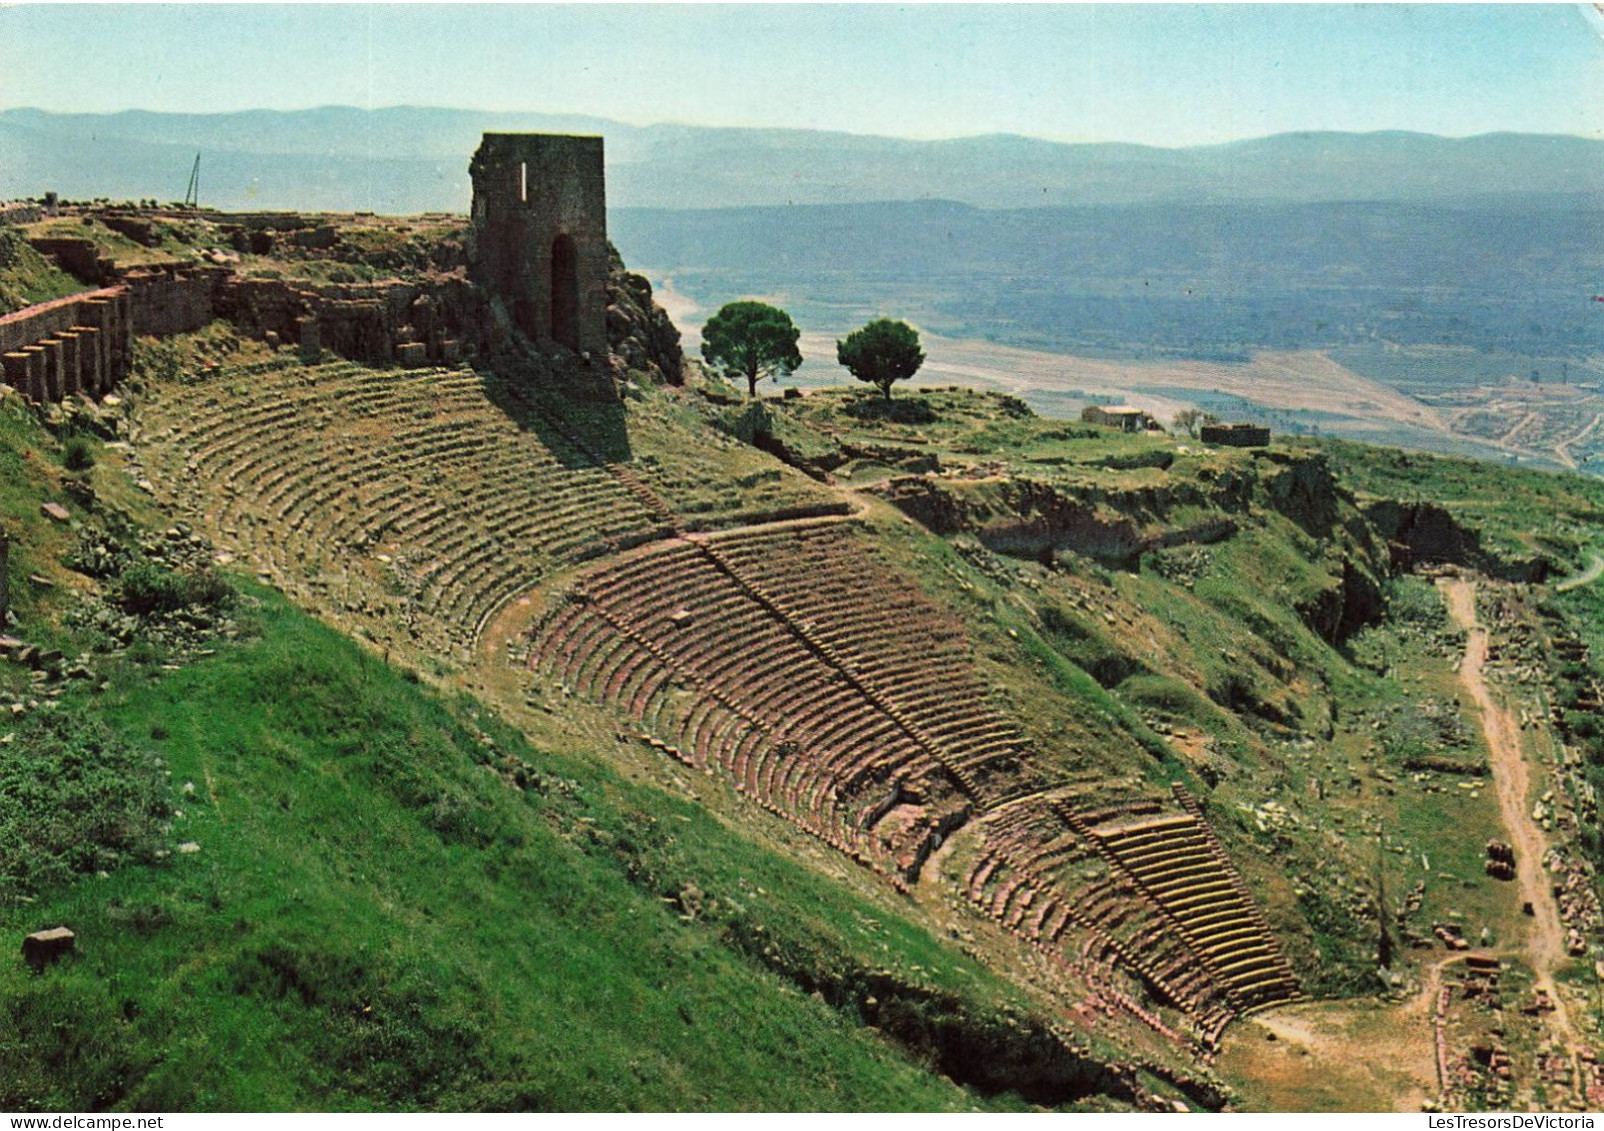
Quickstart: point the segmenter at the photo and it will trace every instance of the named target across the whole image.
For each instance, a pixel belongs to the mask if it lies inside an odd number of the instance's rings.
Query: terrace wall
[[[56,402],[80,392],[96,397],[108,391],[127,374],[133,329],[132,304],[127,286],[102,289],[43,303],[0,317],[0,369],[4,382],[36,402]]]

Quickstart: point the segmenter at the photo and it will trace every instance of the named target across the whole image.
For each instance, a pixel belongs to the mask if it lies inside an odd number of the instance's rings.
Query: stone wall
[[[1268,445],[1270,441],[1270,432],[1267,427],[1245,423],[1232,423],[1228,424],[1204,424],[1200,430],[1200,439],[1205,443],[1238,447],[1260,447]]]
[[[434,362],[450,364],[490,348],[491,324],[484,294],[462,278],[446,278],[427,284],[394,281],[365,284],[324,284],[230,277],[223,281],[215,294],[215,316],[228,319],[244,333],[309,350],[325,349],[356,361],[416,365]]]
[[[0,203],[0,223],[6,223],[22,225],[36,222],[42,219],[46,214],[44,207],[35,203],[22,201]]]
[[[133,334],[161,336],[194,331],[221,317],[242,331],[274,344],[297,345],[309,351],[326,350],[359,362],[419,366],[431,363],[452,364],[492,348],[493,325],[484,293],[462,278],[447,278],[428,283],[317,284],[237,277],[224,268],[175,265],[129,269],[125,284],[48,302],[0,317],[0,351],[3,380],[36,402],[57,402],[77,393],[100,397],[128,374]]]
[[[81,237],[41,237],[29,239],[30,245],[41,254],[53,258],[61,268],[88,285],[95,286],[109,285],[117,281],[118,274],[113,260],[102,253],[92,240]]]
[[[122,276],[130,289],[133,323],[137,334],[162,336],[195,331],[207,325],[215,316],[215,292],[229,273],[225,268],[184,265],[162,265],[128,269]]]
[[[214,296],[214,313],[216,317],[228,320],[241,332],[251,336],[293,344],[300,342],[302,325],[310,316],[318,296],[308,283],[231,276],[222,282]]]
[[[489,319],[483,295],[464,280],[448,279],[428,286],[399,282],[328,285],[317,288],[312,313],[321,347],[353,359],[419,365],[434,361],[450,363],[489,347]]]
[[[504,302],[515,326],[537,346],[562,346],[604,365],[608,347],[606,314],[609,253],[606,231],[603,143],[600,137],[528,134],[485,134],[470,166],[473,189],[470,277]]]
[[[486,134],[471,166],[475,191],[468,274],[453,273],[418,283],[329,284],[239,277],[220,264],[166,263],[118,268],[91,240],[71,235],[30,240],[32,246],[90,285],[123,284],[17,312],[0,320],[4,380],[36,401],[57,401],[80,392],[99,396],[127,374],[133,334],[161,336],[196,331],[219,317],[274,345],[297,345],[308,353],[324,350],[364,363],[450,364],[472,355],[489,353],[514,325],[535,345],[579,354],[594,370],[598,395],[617,395],[609,376],[618,361],[672,383],[682,379],[678,332],[650,299],[650,287],[635,276],[609,294],[611,248],[606,239],[603,139],[553,135]],[[286,236],[311,247],[331,243],[336,233],[325,217],[266,213],[246,215],[209,214],[249,242]],[[154,239],[149,216],[118,211],[102,218],[108,226],[144,244]],[[575,394],[586,395],[587,369],[575,370]]]
[[[36,402],[57,402],[81,392],[96,397],[108,391],[128,373],[133,332],[132,307],[128,287],[111,287],[31,306],[0,318],[0,370],[6,383]]]

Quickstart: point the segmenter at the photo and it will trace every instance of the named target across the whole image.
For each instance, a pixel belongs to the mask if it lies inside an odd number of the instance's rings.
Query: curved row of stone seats
[[[1241,899],[1247,917],[1269,938],[1275,937],[1258,904],[1224,849],[1202,807],[1186,787],[1178,782],[1172,784],[1172,792],[1176,800],[1197,822],[1197,831],[1202,840],[1205,851],[1218,865]],[[1293,997],[1300,996],[1294,980]],[[1291,977],[1289,965],[1285,972]]]
[[[583,694],[617,704],[673,742],[694,765],[726,777],[755,800],[786,813],[805,827],[852,845],[909,880],[946,827],[962,809],[959,792],[926,748],[777,612],[743,585],[699,542],[678,537],[632,551],[586,573],[536,630],[530,662]]]
[[[1175,933],[1161,911],[1131,879],[1103,863],[1095,850],[1049,798],[1029,798],[982,819],[982,846],[963,882],[963,893],[989,916],[1057,962],[1075,970],[1078,959],[1064,947],[1076,939],[1081,950],[1092,944],[1146,983],[1162,998],[1195,1019],[1201,1040],[1225,1001],[1228,1019],[1233,1013],[1223,991],[1197,955]],[[1117,1005],[1169,1035],[1176,1034],[1127,994]],[[1094,878],[1083,877],[1084,865],[1098,859]]]
[[[917,655],[924,675],[947,665],[972,674],[973,660],[962,626],[919,593],[910,579],[900,578],[857,534],[854,527],[840,523],[798,523],[756,535],[710,536],[708,541],[745,580],[758,587],[825,643],[838,646],[845,656],[883,667],[904,663]]]
[[[1081,839],[1049,805],[1025,803],[1012,805],[986,815],[980,827],[982,837],[981,848],[965,880],[965,890],[972,900],[980,902],[986,889],[986,881],[999,864],[1053,878],[1067,865],[1089,857],[1090,851]]]
[[[1228,991],[1234,1003],[1243,1008],[1297,996],[1296,978],[1222,851],[1217,852],[1205,822],[1189,811],[1102,826],[1091,831],[1106,851],[1169,916],[1190,947]]]
[[[1055,800],[1055,806],[1113,870],[1077,894],[1074,903],[1077,916],[1106,933],[1129,958],[1127,965],[1191,1017],[1200,1041],[1212,1048],[1229,1018],[1255,1005],[1296,996],[1296,983],[1265,929],[1242,930],[1240,903],[1233,902],[1223,915],[1221,899],[1238,900],[1240,882],[1224,851],[1210,861],[1203,887],[1190,860],[1177,867],[1173,856],[1177,844],[1188,843],[1201,821],[1194,813],[1165,811],[1161,800],[1149,797],[1080,800],[1078,805]],[[1097,817],[1098,825],[1088,824],[1083,815]]]
[[[1074,957],[1066,965],[1081,977],[1088,989],[1088,997],[1077,1010],[1083,1017],[1094,1023],[1098,1013],[1113,1017],[1123,1014],[1134,1017],[1173,1042],[1184,1045],[1187,1039],[1157,1014],[1137,1001],[1115,977],[1115,971],[1126,969],[1127,959],[1103,937],[1088,933]],[[1235,1014],[1227,1009],[1223,1017],[1227,1023]]]
[[[685,717],[672,732],[682,747],[693,752],[691,761],[705,769],[726,772],[757,799],[788,809],[806,825],[820,825],[819,831],[830,832],[831,819],[820,812],[833,801],[823,787],[829,783],[817,773],[808,773],[814,760],[793,756],[788,759],[774,757],[779,746],[761,725],[730,709],[722,699],[709,693],[699,699],[700,710]],[[548,635],[547,640],[565,640],[555,671],[571,679],[580,693],[625,704],[638,719],[644,718],[658,688],[667,683],[670,673],[663,663],[588,607],[576,606]]]
[[[1089,804],[1084,802],[1074,805],[1071,811],[1073,820],[1080,825],[1107,828],[1122,821],[1146,818],[1164,812],[1163,803],[1149,796],[1129,798],[1101,799]]]
[[[479,375],[468,369],[373,370],[347,361],[311,367],[269,363],[218,371],[203,385],[156,396],[141,408],[144,432],[168,450],[165,480],[215,516],[225,547],[253,550],[293,589],[334,551],[383,557],[413,588],[410,604],[458,644],[472,644],[495,611],[548,570],[648,534],[662,524],[603,467],[587,466],[565,445],[554,453],[539,436],[518,426],[488,399]]]
[[[963,626],[920,593],[911,579],[897,580],[891,567],[864,543],[851,523],[802,521],[759,532],[740,531],[706,536],[703,543],[726,569],[792,623],[814,648],[873,691],[900,722],[934,750],[971,793],[984,800],[994,798],[1006,787],[988,780],[992,769],[1015,763],[1020,749],[1018,730],[988,703]]]
[[[832,746],[861,735],[877,704],[839,649],[821,645],[798,614],[787,614],[805,594],[809,571],[799,569],[781,586],[751,563],[784,561],[769,531],[761,553],[746,546],[745,532],[683,539],[633,552],[585,575],[574,587],[575,602],[553,609],[531,648],[532,661],[590,696],[623,705],[638,722],[648,720],[693,764],[728,776],[755,800],[828,837],[831,820],[851,834],[898,810],[903,782],[892,782],[873,759],[831,756]],[[1074,923],[1104,935],[1162,996],[1197,1018],[1214,1018],[1227,996],[1208,965],[1142,888],[1117,873],[1083,891],[1064,881],[1063,864],[1086,847],[1050,804],[1029,798],[998,819],[998,839],[967,881],[971,897],[1007,928],[1041,946],[1053,947]],[[883,711],[871,747],[906,741],[915,749],[927,742],[890,711]],[[865,792],[845,818],[839,786],[846,772],[866,773],[879,793]],[[688,688],[691,707],[675,711],[669,707],[669,686]],[[1113,814],[1140,813],[1149,803],[1135,800],[1110,806]],[[796,718],[823,720],[811,730],[783,729]]]

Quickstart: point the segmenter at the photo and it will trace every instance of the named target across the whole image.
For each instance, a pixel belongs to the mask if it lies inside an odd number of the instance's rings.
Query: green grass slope
[[[672,834],[625,789],[594,770],[586,782],[540,771],[527,789],[511,788],[490,765],[490,747],[443,706],[323,627],[268,597],[258,612],[260,639],[83,709],[172,772],[171,841],[199,846],[50,891],[6,914],[14,929],[66,923],[79,933],[78,956],[37,978],[12,961],[0,973],[7,1022],[0,1043],[0,1105],[212,1109],[353,1108],[958,1108],[974,1099],[740,956],[627,875],[641,845]]]
[[[28,244],[22,230],[14,226],[0,224],[0,314],[10,313],[29,305],[72,294],[85,289],[84,285],[70,275],[56,267]]]

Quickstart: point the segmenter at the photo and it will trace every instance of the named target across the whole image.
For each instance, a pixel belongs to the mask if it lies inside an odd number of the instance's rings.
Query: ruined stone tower
[[[560,135],[486,133],[471,162],[473,241],[469,267],[473,280],[504,301],[515,324],[530,340],[543,345],[558,344],[590,356],[597,365],[607,360],[606,316],[608,263],[602,138]]]

